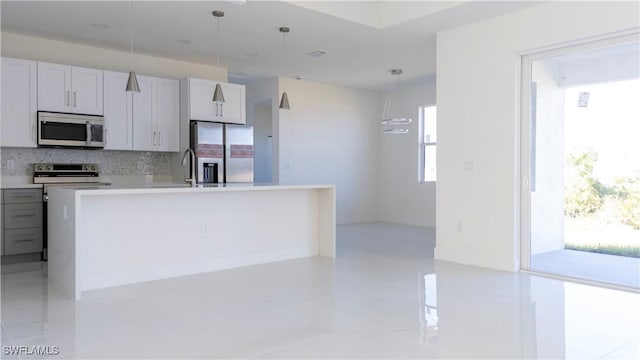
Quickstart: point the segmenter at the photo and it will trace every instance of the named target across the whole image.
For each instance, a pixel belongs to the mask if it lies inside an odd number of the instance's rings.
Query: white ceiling
[[[249,1],[241,5],[226,1],[135,1],[134,9],[135,52],[215,65],[219,52],[221,66],[228,67],[231,81],[246,82],[256,78],[275,76],[293,77],[357,88],[382,89],[391,86],[397,79],[389,74],[391,68],[403,68],[402,82],[417,82],[435,75],[435,32],[533,6],[540,2],[510,1],[462,1],[456,2],[404,1],[294,2],[272,1]],[[130,2],[112,1],[1,1],[1,28],[5,31],[122,50],[129,50],[129,16]],[[222,10],[226,14],[220,21],[220,44],[216,46],[216,23],[211,10]],[[291,27],[291,32],[287,36],[287,57],[283,58],[283,39],[277,28],[282,26]],[[317,50],[325,50],[329,54],[315,59],[307,54]],[[93,22],[109,25],[104,30],[92,27]],[[189,40],[191,44],[183,45],[177,40]]]

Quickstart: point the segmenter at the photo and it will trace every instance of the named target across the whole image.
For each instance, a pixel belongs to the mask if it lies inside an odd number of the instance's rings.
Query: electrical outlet
[[[208,235],[208,229],[206,225],[204,224],[202,224],[201,229],[201,237],[207,237]]]
[[[473,172],[474,170],[474,161],[472,160],[466,160],[464,163],[464,170],[466,171]]]

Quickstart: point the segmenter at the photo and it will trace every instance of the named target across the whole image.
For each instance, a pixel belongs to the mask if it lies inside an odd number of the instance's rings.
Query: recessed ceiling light
[[[248,74],[245,72],[232,72],[234,73],[229,73],[229,76],[233,77],[242,78],[246,78]]]
[[[297,75],[295,77],[296,80],[300,80],[303,78],[301,76]]]
[[[103,29],[108,28],[108,25],[103,23],[92,23],[91,26],[98,29]]]
[[[249,52],[244,54],[246,55],[244,56],[251,57],[258,57],[259,55],[259,53],[255,52]]]
[[[182,39],[176,41],[178,42],[178,43],[182,45],[188,45],[192,43],[190,40]]]
[[[309,56],[314,57],[318,57],[323,56],[329,53],[327,52],[329,51],[321,50],[318,50],[308,53]]]

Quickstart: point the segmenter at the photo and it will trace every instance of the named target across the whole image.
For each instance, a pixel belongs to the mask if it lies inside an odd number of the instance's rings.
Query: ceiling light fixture
[[[128,79],[126,87],[126,92],[140,92],[140,90],[136,75],[134,69],[134,64],[133,41],[133,33],[134,35],[133,28],[134,27],[133,20],[133,0],[132,0],[130,4],[130,56],[131,64],[130,68],[131,68]]]
[[[318,57],[323,56],[329,53],[327,52],[329,51],[321,50],[318,50],[308,53],[309,56],[314,57]]]
[[[381,123],[384,127],[384,134],[405,134],[409,132],[408,128],[389,128],[389,126],[400,125],[406,125],[411,123],[413,119],[407,118],[402,118],[390,117],[391,95],[387,93],[383,110],[383,114],[382,118]],[[404,72],[400,69],[393,69],[390,71],[392,75],[396,76],[398,85],[397,87],[399,90],[399,76]]]
[[[104,29],[108,28],[108,25],[103,23],[92,23],[91,26],[98,29]]]
[[[219,53],[220,43],[220,35],[219,22],[220,18],[224,16],[224,12],[216,10],[211,13],[216,19],[216,44],[218,48],[217,52],[217,66],[220,67],[220,57]],[[215,86],[214,94],[212,100],[212,101],[218,103],[224,103],[225,101],[221,86],[219,82]]]
[[[280,27],[279,30],[283,35],[283,62],[284,63],[286,68],[286,34],[290,32],[290,29],[287,27]],[[280,103],[279,108],[280,109],[290,109],[290,106],[288,96],[286,92],[283,92]]]

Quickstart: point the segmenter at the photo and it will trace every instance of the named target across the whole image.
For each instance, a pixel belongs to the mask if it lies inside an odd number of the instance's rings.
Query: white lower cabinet
[[[0,125],[0,141],[2,146],[13,147],[36,147],[37,93],[37,65],[35,61],[7,58],[2,58],[0,79],[2,83]]]

